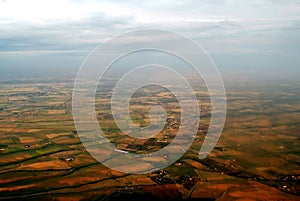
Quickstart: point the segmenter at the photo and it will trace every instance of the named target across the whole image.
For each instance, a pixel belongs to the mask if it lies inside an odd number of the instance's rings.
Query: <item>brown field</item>
[[[48,110],[48,114],[50,115],[54,115],[65,114],[65,110]]]
[[[38,139],[33,137],[19,137],[20,142],[24,144],[28,144],[37,143],[42,139]]]
[[[50,134],[47,134],[46,136],[51,139],[54,138],[61,136],[70,135],[69,133],[54,133]]]

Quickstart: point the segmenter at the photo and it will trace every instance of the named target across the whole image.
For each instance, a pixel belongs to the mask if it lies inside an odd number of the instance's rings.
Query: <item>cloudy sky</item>
[[[119,0],[110,1],[106,0],[95,1],[91,0],[53,0],[49,1],[29,0],[0,0],[0,73],[3,75],[13,69],[26,69],[27,72],[36,69],[77,69],[89,52],[99,44],[114,36],[127,31],[145,28],[161,28],[181,33],[194,40],[209,53],[223,74],[231,75],[235,73],[246,76],[262,74],[271,77],[300,75],[300,1],[294,0],[254,0],[250,1],[236,0],[153,0],[149,1],[129,0],[125,1]]]

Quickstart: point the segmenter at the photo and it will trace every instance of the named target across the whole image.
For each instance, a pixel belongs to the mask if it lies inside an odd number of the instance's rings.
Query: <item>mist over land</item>
[[[299,54],[300,50],[299,27],[300,23],[299,8],[299,2],[291,0],[283,1],[221,1],[168,1],[141,2],[105,1],[72,1],[67,0],[61,1],[41,2],[33,0],[24,2],[12,1],[0,1],[0,73],[1,79],[27,78],[40,76],[47,77],[59,77],[74,78],[81,64],[87,55],[98,45],[124,32],[146,28],[160,28],[180,33],[193,40],[209,53],[216,64],[225,80],[277,80],[288,81],[298,79],[300,58]]]
[[[104,200],[216,200],[220,201],[237,200],[276,200],[298,201],[300,194],[300,7],[299,1],[255,0],[251,1],[229,0],[177,0],[129,1],[115,0],[56,0],[48,1],[28,0],[24,1],[10,0],[0,0],[0,200]],[[96,148],[89,152],[82,142],[92,145],[104,143],[89,128],[84,130],[84,136],[80,135],[75,125],[72,110],[72,94],[77,75],[81,66],[91,51],[108,40],[122,33],[144,28],[158,28],[182,34],[199,44],[209,55],[222,76],[226,91],[227,113],[224,128],[218,142],[206,159],[199,159],[199,151],[207,136],[213,111],[210,96],[203,80],[195,79],[195,73],[188,64],[178,58],[158,52],[138,52],[116,62],[105,73],[106,77],[97,88],[95,96],[95,109],[92,113],[109,142],[115,146],[113,153],[107,160],[124,161],[117,169],[138,170],[153,170],[153,172],[139,175],[120,172],[107,167],[95,159],[91,154],[106,155],[107,151]],[[161,105],[167,114],[163,129],[148,139],[137,139],[120,130],[113,117],[111,100],[114,87],[123,74],[135,67],[147,64],[163,64],[189,77],[199,104],[200,120],[195,138],[184,154],[176,162],[159,171],[159,163],[164,163],[170,159],[169,155],[151,158],[152,153],[168,147],[176,136],[181,124],[181,111],[178,102],[172,91],[157,85],[144,86],[135,91],[130,100],[128,116],[120,115],[122,121],[126,123],[130,118],[137,127],[143,129],[152,122],[148,111],[154,105]],[[125,162],[122,153],[147,154],[142,164],[132,165]],[[177,43],[171,38],[140,37],[149,42],[166,42],[168,47]],[[162,79],[171,79],[171,74],[155,72]],[[127,41],[128,48],[139,39],[135,38]],[[176,142],[186,143],[185,135]],[[139,76],[139,82],[152,73]],[[99,68],[105,68],[99,60]],[[179,84],[173,78],[171,83]]]

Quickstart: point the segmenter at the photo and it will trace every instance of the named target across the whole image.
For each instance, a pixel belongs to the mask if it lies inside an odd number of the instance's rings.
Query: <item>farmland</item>
[[[183,157],[167,168],[146,174],[138,175],[122,173],[108,168],[96,161],[83,146],[74,126],[71,101],[73,82],[63,80],[59,82],[45,82],[41,81],[27,82],[1,82],[0,87],[0,200],[95,200],[142,199],[175,199],[238,200],[246,199],[253,200],[300,200],[300,84],[280,85],[275,83],[262,85],[254,84],[247,86],[228,86],[227,93],[228,112],[224,129],[217,145],[206,159],[198,160],[198,153],[209,126],[211,109],[207,93],[199,88],[196,93],[201,102],[201,120],[196,138]],[[150,104],[161,104],[167,111],[169,116],[163,131],[148,139],[136,139],[119,130],[114,121],[110,109],[110,90],[98,92],[96,96],[96,111],[100,126],[109,140],[120,150],[136,153],[150,153],[158,150],[167,145],[173,140],[180,125],[180,107],[170,91],[154,86],[140,90],[132,97],[130,107],[131,118],[137,126],[144,127],[150,124],[148,112]],[[149,167],[161,160],[161,158],[149,158]]]

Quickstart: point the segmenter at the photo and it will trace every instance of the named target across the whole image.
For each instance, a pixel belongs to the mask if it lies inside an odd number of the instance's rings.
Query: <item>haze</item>
[[[158,0],[150,1],[100,1],[68,0],[40,1],[30,0],[26,1],[2,0],[0,4],[0,71],[1,79],[11,79],[17,76],[26,78],[34,74],[41,76],[60,75],[74,77],[83,60],[93,48],[118,34],[128,31],[145,28],[161,28],[181,33],[194,40],[208,52],[225,78],[230,79],[233,74],[236,79],[244,79],[253,78],[283,80],[298,79],[300,58],[299,59],[300,45],[300,2],[291,0],[283,1],[272,0],[266,1],[240,1],[236,0],[224,1],[208,1],[184,0],[174,1],[168,0],[162,1]]]

